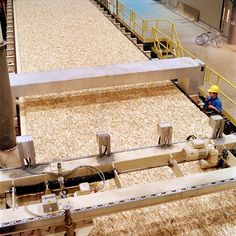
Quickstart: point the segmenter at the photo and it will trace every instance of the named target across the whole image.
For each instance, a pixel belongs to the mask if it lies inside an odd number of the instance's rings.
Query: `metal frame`
[[[34,145],[33,141],[32,136],[17,136],[16,138],[19,155],[21,163],[21,165],[23,169],[27,168],[27,166],[32,167],[36,167],[36,161],[35,157],[36,155],[34,147]]]
[[[190,197],[203,195],[236,187],[236,159],[230,152],[224,156],[226,163],[233,167],[226,169],[188,176],[184,176],[177,163],[189,161],[200,160],[207,157],[204,155],[196,155],[188,157],[184,152],[184,148],[189,145],[193,148],[200,148],[207,144],[210,140],[197,140],[173,144],[163,148],[159,146],[114,153],[109,156],[95,156],[69,161],[57,163],[60,167],[55,170],[53,165],[49,164],[38,166],[31,173],[21,169],[7,169],[0,171],[0,193],[3,194],[11,190],[15,193],[16,186],[25,186],[55,179],[85,175],[86,171],[81,167],[84,165],[96,167],[103,171],[111,170],[115,171],[115,179],[118,189],[89,195],[62,198],[57,200],[58,206],[70,205],[70,211],[72,218],[69,222],[81,222],[95,217],[122,211],[174,201]],[[65,214],[63,208],[53,213],[45,214],[43,210],[44,207],[42,203],[26,206],[15,207],[15,194],[12,194],[12,200],[15,208],[1,210],[0,219],[0,234],[8,233],[7,234],[48,227],[59,227],[65,223],[64,214],[68,215],[68,211]],[[117,175],[124,172],[156,167],[168,165],[173,171],[178,178],[171,180],[153,183],[135,185],[131,187],[123,188]],[[236,135],[233,134],[214,140],[214,145],[222,151],[222,147],[230,149],[236,148]],[[67,231],[73,232],[73,228],[72,223],[65,225]]]
[[[209,123],[213,130],[212,134],[212,138],[222,138],[223,136],[225,121],[223,117],[219,115],[215,115],[210,117]]]
[[[10,82],[13,96],[20,97],[54,93],[59,92],[73,91],[82,89],[99,88],[151,82],[167,80],[178,79],[180,88],[187,94],[197,94],[199,86],[203,85],[205,65],[204,63],[197,59],[187,58],[174,58],[170,64],[169,60],[161,60],[151,61],[135,62],[127,64],[123,64],[104,66],[85,67],[83,68],[53,71],[31,73],[11,74],[10,77]]]
[[[104,215],[153,205],[179,200],[190,197],[199,196],[229,189],[236,187],[236,167],[232,167],[232,168],[214,171],[206,173],[180,177],[173,180],[144,184],[140,184],[129,187],[88,195],[57,200],[60,205],[70,204],[72,217],[74,221],[81,221]],[[52,214],[43,214],[42,209],[42,204],[35,204],[28,207],[24,206],[16,208],[14,212],[12,209],[1,210],[3,214],[0,215],[0,234],[24,231],[30,229],[41,228],[63,224],[64,214],[62,211]],[[42,215],[35,216],[33,212],[37,212]]]
[[[150,147],[139,149],[129,150],[113,153],[109,156],[105,156],[102,158],[96,155],[88,157],[80,158],[68,161],[62,162],[63,173],[67,175],[67,177],[73,177],[86,175],[87,171],[83,168],[76,168],[86,165],[97,167],[104,172],[115,170],[119,173],[134,171],[143,169],[154,168],[164,166],[169,166],[170,160],[174,160],[178,163],[182,163],[188,161],[200,160],[205,158],[205,156],[199,156],[189,159],[185,156],[183,151],[185,146],[191,143],[189,141],[187,142],[175,143],[168,147],[161,148],[160,146]],[[48,179],[48,181],[57,179],[57,175],[51,175],[51,172],[57,174],[58,170],[51,163],[40,165],[33,169],[33,175],[26,171],[19,168],[17,169],[4,169],[0,171],[0,194],[3,194],[8,191],[12,186],[12,179],[14,179],[15,186],[24,186],[41,183]],[[219,139],[214,140],[214,145],[221,147],[223,146],[228,149],[232,149],[236,148],[236,134],[231,134]],[[236,163],[233,159],[233,156],[229,156],[228,162],[232,164],[230,165],[235,167]],[[207,142],[208,138],[202,141]]]
[[[170,146],[172,142],[172,132],[173,128],[171,124],[167,122],[162,122],[158,125],[159,141],[159,145],[163,146],[167,145],[167,146],[169,145]]]
[[[110,134],[108,132],[104,131],[100,131],[96,133],[97,142],[99,147],[99,156],[102,157],[105,155],[106,155],[110,156],[111,154],[111,147]],[[103,150],[104,147],[104,152]]]

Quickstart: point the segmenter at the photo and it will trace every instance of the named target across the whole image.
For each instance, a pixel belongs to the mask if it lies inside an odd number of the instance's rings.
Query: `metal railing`
[[[97,0],[97,2],[100,2],[109,12],[115,18],[121,23],[137,37],[141,42],[146,43],[153,43],[153,47],[152,49],[157,55],[161,59],[165,58],[182,57],[190,57],[196,59],[196,57],[183,47],[181,46],[177,31],[175,25],[171,21],[167,20],[144,19],[138,15],[127,6],[123,3],[118,0]],[[209,85],[216,84],[220,86],[224,83],[228,85],[232,89],[232,94],[236,94],[236,85],[225,79],[225,78],[208,66],[206,66],[205,78],[204,79]],[[220,94],[229,102],[236,108],[236,101],[231,97],[221,90],[220,89]],[[224,110],[223,109],[223,113],[236,125],[236,118],[233,117]],[[205,96],[205,91],[200,89],[200,93]]]
[[[228,94],[236,94],[236,85],[227,80],[222,76],[214,70],[208,66],[206,66],[205,78],[205,82],[206,82],[210,85],[216,84],[220,86],[219,87],[223,88],[225,87],[229,88],[227,91],[227,92],[220,89],[220,93],[226,100],[226,102],[230,103],[234,108],[235,111],[236,109],[236,101]],[[231,116],[228,112],[223,109],[223,114],[230,119],[233,124],[236,125],[236,117]],[[201,94],[205,95],[205,92],[201,90]]]
[[[162,59],[172,57],[183,57],[184,55],[184,51],[186,51],[186,54],[190,54],[187,56],[191,56],[192,58],[196,58],[192,55],[186,50],[181,46],[179,40],[175,40],[175,38],[171,38],[160,30],[158,29],[160,28],[152,28],[152,32],[154,36],[154,43],[153,50],[157,55],[160,59]]]
[[[111,15],[112,15],[129,30],[141,41],[144,43],[153,43],[155,40],[154,36],[152,32],[152,28],[157,28],[163,31],[167,35],[175,41],[179,42],[179,40],[177,32],[174,24],[168,20],[145,19],[144,19],[138,15],[127,6],[125,4],[118,0],[97,0],[104,8],[108,10]]]
[[[166,35],[156,28],[153,28],[153,35],[155,36],[154,49],[153,47],[154,52],[156,52],[159,58],[178,57],[186,57],[184,56],[190,57],[194,59],[196,59],[196,57],[184,48],[178,42],[174,41]],[[221,87],[226,87],[221,85],[227,85],[232,90],[232,94],[236,94],[236,85],[227,80],[222,76],[214,70],[208,66],[206,66],[204,81],[210,85],[216,84],[220,86]],[[236,108],[236,101],[231,98],[231,97],[221,90],[220,89],[220,94],[229,102]],[[225,114],[231,121],[235,126],[236,124],[236,118],[232,116],[227,112],[223,109],[223,114]],[[164,38],[166,42],[169,42],[166,44],[162,43],[157,35],[161,35],[162,40]],[[200,93],[204,96],[206,95],[205,91],[201,89],[200,88]]]
[[[159,58],[178,57],[183,57],[187,56],[196,59],[196,57],[184,48],[178,42],[174,41],[166,35],[156,28],[153,28],[153,35],[155,36],[154,49],[153,47],[154,52],[156,52]],[[227,80],[222,76],[214,70],[208,66],[206,66],[205,76],[204,81],[210,85],[216,84],[220,86],[221,87],[226,87],[221,85],[225,84],[232,89],[232,93],[236,94],[236,85]],[[236,108],[236,101],[231,98],[231,97],[221,90],[220,89],[220,94],[229,102]],[[223,111],[223,112],[231,121],[235,126],[236,124],[236,118],[232,117],[229,113],[224,110]],[[161,35],[162,40],[164,37],[166,42],[169,42],[166,44],[162,43],[157,35]],[[200,93],[205,96],[206,95],[204,90],[200,89]]]

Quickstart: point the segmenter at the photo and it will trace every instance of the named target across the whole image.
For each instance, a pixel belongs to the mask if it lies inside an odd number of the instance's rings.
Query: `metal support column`
[[[233,5],[232,10],[231,18],[230,27],[229,36],[228,43],[232,45],[236,45],[236,0],[232,0]]]
[[[2,31],[0,27],[0,150],[3,150],[2,151],[11,149],[16,146],[16,138],[14,125],[14,121],[13,112],[11,87],[10,86],[8,70],[6,57],[5,42],[2,36]]]

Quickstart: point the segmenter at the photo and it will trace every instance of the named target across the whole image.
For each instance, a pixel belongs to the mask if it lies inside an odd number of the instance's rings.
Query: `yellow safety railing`
[[[234,108],[235,111],[236,109],[236,101],[232,99],[233,98],[229,95],[226,95],[229,94],[236,94],[236,85],[227,80],[222,76],[218,73],[208,66],[206,66],[205,79],[206,82],[210,85],[216,84],[218,85],[222,88],[227,87],[227,94],[221,88],[220,93],[226,100],[226,102],[229,102]],[[236,124],[236,117],[231,116],[230,114],[223,109],[223,114],[225,114],[231,121],[235,126]],[[200,89],[200,93],[205,96],[205,92],[201,90]],[[226,85],[228,86],[223,86]]]
[[[167,35],[161,31],[157,28],[152,28],[152,32],[154,36],[155,39],[154,42],[153,50],[157,55],[160,59],[172,57],[183,57],[184,55],[184,50],[186,54],[190,54],[187,56],[190,56],[194,58],[196,58],[192,55],[186,50],[181,46],[179,40],[176,40],[171,38]]]
[[[167,58],[171,56],[176,57],[185,57],[183,56],[191,57],[196,60],[196,57],[184,48],[178,42],[174,41],[166,35],[156,28],[153,28],[153,34],[155,37],[154,47],[153,49],[157,54],[159,58]],[[222,76],[218,73],[208,66],[206,66],[205,76],[204,80],[210,85],[216,84],[220,86],[221,87],[226,87],[221,85],[223,85],[223,83],[228,85],[228,87],[232,90],[231,92],[232,94],[236,94],[236,85],[227,80]],[[234,100],[221,89],[220,94],[236,108],[236,101]],[[231,116],[231,115],[224,110],[223,111],[223,112],[231,121],[235,126],[236,124],[236,118]],[[161,35],[161,38],[165,38],[165,41],[170,42],[172,43],[166,44],[165,44],[161,42],[160,41],[158,35]],[[204,96],[206,95],[204,91],[200,89],[200,93]],[[171,47],[167,46],[171,44]],[[164,56],[163,52],[165,52]]]
[[[152,43],[154,44],[152,49],[157,55],[160,59],[174,57],[183,57],[187,56],[196,59],[196,57],[184,48],[181,46],[177,31],[175,25],[171,21],[167,20],[144,19],[138,15],[123,3],[118,0],[96,0],[99,2],[121,23],[135,35],[141,42],[146,43]],[[205,76],[205,80],[209,85],[216,84],[222,87],[222,83],[226,83],[232,90],[232,94],[236,94],[236,85],[230,82],[224,78],[219,74],[208,66],[206,66]],[[236,108],[236,102],[231,97],[221,90],[220,89],[220,94]],[[236,118],[233,117],[224,110],[223,112],[236,126]],[[200,93],[205,96],[206,95],[204,91],[200,89]]]
[[[236,85],[232,83],[224,78],[218,73],[209,67],[207,65],[206,69],[207,68],[205,75],[205,81],[209,84],[211,85],[216,84],[220,86],[220,83],[225,83],[230,86],[233,90],[232,93],[236,94]],[[223,92],[221,90],[221,94],[226,98],[232,103],[236,106],[236,101],[235,101],[228,96]]]
[[[169,56],[178,57],[190,57],[194,59],[196,59],[196,57],[180,45],[180,43],[174,41],[166,35],[159,30],[160,29],[153,28],[153,34],[155,37],[154,47],[153,49],[157,54],[159,58],[168,58]],[[221,87],[226,87],[221,85],[223,85],[223,83],[227,85],[232,90],[231,92],[232,94],[236,94],[236,85],[227,80],[222,76],[218,73],[208,66],[206,66],[205,76],[204,80],[210,85],[216,84],[220,86]],[[231,98],[231,97],[221,90],[220,89],[220,94],[236,108],[236,101]],[[224,110],[223,111],[223,112],[231,121],[235,126],[236,124],[236,118],[231,116],[229,113]],[[165,41],[169,42],[170,41],[171,48],[167,45],[160,42],[158,35],[161,35],[161,38],[165,38]],[[200,89],[200,91],[201,95],[206,96],[205,91]],[[163,55],[163,52],[165,52],[165,55]]]
[[[144,43],[149,43],[149,42],[153,43],[155,39],[152,33],[152,28],[158,28],[160,29],[171,38],[174,40],[179,42],[179,40],[177,32],[174,24],[168,20],[164,20],[144,19],[138,15],[127,6],[123,3],[118,0],[100,0],[100,2],[114,17],[135,35],[138,39]]]

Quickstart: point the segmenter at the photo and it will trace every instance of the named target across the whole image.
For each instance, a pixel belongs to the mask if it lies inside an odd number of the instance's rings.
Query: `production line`
[[[230,131],[231,135],[224,135],[225,121],[220,115],[210,117],[209,126],[205,124],[206,117],[199,107],[199,87],[204,84],[204,79],[209,72],[209,67],[194,57],[173,58],[167,51],[166,56],[173,59],[152,59],[148,61],[138,56],[138,52],[132,57],[134,50],[129,57],[121,59],[113,54],[119,47],[112,41],[113,46],[105,57],[95,46],[104,41],[108,47],[108,41],[99,39],[93,46],[93,51],[104,57],[104,61],[99,59],[93,54],[94,62],[87,60],[88,50],[77,50],[78,56],[69,62],[80,59],[85,65],[53,65],[60,59],[48,50],[43,50],[37,42],[38,55],[42,52],[47,60],[41,59],[42,65],[38,62],[30,64],[35,53],[20,58],[30,45],[30,40],[25,41],[24,32],[27,28],[23,24],[32,21],[26,19],[30,6],[25,6],[23,1],[14,2],[17,38],[16,43],[17,67],[12,60],[13,49],[11,41],[8,43],[7,56],[9,72],[18,72],[10,75],[10,82],[13,98],[13,106],[19,109],[14,111],[18,118],[19,126],[22,136],[16,136],[17,147],[13,151],[15,156],[6,152],[0,156],[1,167],[18,164],[18,167],[0,169],[0,235],[23,235],[106,235],[110,233],[116,235],[157,235],[163,224],[167,230],[170,225],[161,216],[159,223],[155,222],[157,213],[174,220],[174,209],[169,209],[171,217],[159,208],[154,214],[152,223],[145,225],[141,218],[135,218],[129,210],[141,212],[140,208],[173,202],[180,205],[179,218],[183,217],[182,210],[189,207],[187,201],[191,202],[191,198],[227,190],[227,196],[220,201],[227,200],[232,210],[236,185],[236,135]],[[142,112],[146,114],[145,121],[152,117],[155,125],[155,132],[149,121],[144,124],[151,136],[154,132],[157,137],[154,145],[148,146],[145,141],[135,147],[136,140],[129,141],[125,132],[131,132],[138,136],[131,123],[120,133],[110,127],[109,121],[114,110],[120,118],[113,123],[126,123],[122,119],[125,109],[119,113],[118,102],[128,104],[126,109],[136,109],[135,116]],[[170,90],[172,97],[161,92],[169,87],[152,87],[152,91],[158,88],[157,92],[148,94],[148,90],[142,91],[141,95],[132,97],[134,90],[127,90],[127,97],[114,97],[114,101],[102,90],[118,93],[132,86],[145,86],[149,83],[163,82],[175,87]],[[60,105],[61,94],[69,100],[82,100],[86,97],[72,97],[74,91],[88,94],[92,92],[93,96],[85,98],[91,103],[98,103],[98,110],[94,109],[93,113],[89,111],[89,120],[84,119],[83,114],[88,111],[80,109],[79,104],[85,107],[86,103],[74,103],[71,107],[74,113],[66,112],[63,105],[70,106],[70,102]],[[129,99],[139,103],[136,98],[141,97],[151,113],[159,115],[153,111],[157,104],[147,99],[152,96],[158,102],[157,94],[163,97],[161,105],[166,113],[172,113],[165,123],[159,106],[160,117],[158,122],[147,112],[129,104]],[[115,26],[120,25],[117,21],[123,19],[118,11],[125,12],[123,3],[111,1],[100,1],[101,10]],[[68,3],[63,1],[62,12],[58,11],[59,19],[63,19],[64,10],[71,4],[76,13],[83,4],[93,13],[93,6],[85,1]],[[150,171],[160,176],[160,170],[166,173],[167,178],[149,178],[143,182],[141,172]],[[67,114],[66,119],[79,126],[64,127],[58,120],[63,120],[59,114],[63,112]],[[176,130],[176,124],[188,131],[188,137],[176,140],[175,135],[181,130]],[[183,165],[198,165],[201,172],[196,174],[185,172]],[[87,152],[85,156],[83,149],[73,141],[80,138],[85,146],[98,151]],[[108,231],[104,225],[104,216],[111,216],[112,227]],[[8,0],[7,14],[13,14],[13,2]],[[108,3],[116,7],[116,14],[109,15]],[[88,121],[95,116],[102,116],[95,126]],[[51,7],[48,1],[42,7],[43,11],[50,9],[55,10],[58,6]],[[115,136],[128,143],[125,149],[122,145],[116,143]],[[146,230],[144,234],[133,223],[133,230],[129,221],[134,221]],[[91,31],[82,30],[89,35],[77,38],[79,40],[84,37],[90,43]],[[42,28],[43,46],[49,34]],[[203,222],[206,218],[207,210],[206,208],[199,214]],[[114,34],[114,38],[118,39],[120,34],[109,33],[107,26],[106,31],[109,39]],[[198,121],[192,124],[185,121],[194,115]],[[180,42],[172,44],[178,46],[171,52],[178,55]],[[217,201],[205,200],[204,204],[211,207]],[[121,225],[114,220],[119,213],[125,217],[120,219]],[[63,52],[63,58],[67,58],[71,44]],[[123,23],[120,30],[125,34],[134,35],[126,30]],[[151,218],[148,212],[149,208],[144,208],[144,218]],[[135,12],[130,12],[131,22],[137,19]],[[214,209],[220,212],[226,209],[221,204]],[[31,101],[44,99],[46,106]],[[230,220],[223,214],[226,222],[234,222],[232,211]],[[28,104],[32,105],[32,112],[27,116],[27,108]],[[193,134],[200,126],[203,131],[199,135]],[[54,46],[58,44],[52,36],[50,43]],[[73,48],[73,54],[76,47],[85,44],[76,42]],[[130,114],[126,116],[135,123],[135,117]],[[127,179],[131,176],[136,180],[127,184]],[[154,223],[154,233],[149,233],[150,226]],[[78,14],[68,10],[74,17],[67,20],[75,19]],[[141,47],[139,40],[131,38],[132,42],[137,41],[137,47]],[[175,90],[182,95],[177,98],[173,95]],[[64,44],[56,37],[59,41],[56,51]],[[58,100],[49,100],[52,93]],[[182,106],[173,106],[171,99]],[[181,115],[173,116],[182,107]],[[13,38],[12,32],[8,30],[8,38]],[[122,46],[125,52],[132,47],[127,42],[127,50]],[[108,65],[102,66],[93,66],[101,62]],[[136,123],[137,129],[142,130],[140,123]],[[217,222],[213,211],[210,217]],[[82,35],[78,29],[70,31]],[[194,220],[194,225],[205,228]],[[8,18],[8,25],[12,24],[13,19]],[[115,109],[109,109],[115,100]],[[86,17],[86,25],[91,24],[90,20]],[[94,12],[95,16],[98,20],[100,13]],[[97,98],[107,96],[103,101]],[[67,67],[76,69],[60,70]],[[171,109],[167,107],[168,102],[172,105]],[[86,138],[81,133],[89,133]],[[121,224],[128,222],[126,228]],[[111,116],[107,119],[104,112]],[[228,234],[234,229],[229,227]],[[191,212],[185,219],[191,218]],[[39,123],[40,118],[46,123]],[[210,125],[212,132],[207,132]],[[215,199],[220,199],[220,192]],[[195,233],[189,229],[188,234]],[[186,102],[180,101],[181,96]],[[82,150],[83,155],[77,155]],[[195,205],[201,205],[199,200]],[[56,111],[55,117],[51,114]],[[102,32],[98,30],[97,36]],[[143,45],[143,50],[148,45]],[[91,140],[96,141],[96,146]],[[59,135],[55,139],[54,134]],[[32,48],[37,49],[35,44]],[[141,136],[144,140],[146,135]]]
[[[29,233],[36,232],[40,235],[53,235],[54,233],[72,235],[87,226],[87,234],[92,228],[92,219],[99,216],[182,199],[234,188],[236,184],[235,168],[236,160],[233,154],[236,146],[236,134],[223,135],[224,125],[224,120],[220,115],[211,116],[210,123],[212,130],[211,139],[199,139],[189,136],[190,140],[177,143],[172,143],[172,135],[173,129],[171,123],[165,122],[158,124],[159,139],[156,146],[117,152],[112,152],[112,143],[109,132],[97,132],[98,155],[44,164],[36,163],[34,144],[31,136],[23,136],[17,137],[18,149],[21,162],[21,168],[1,170],[1,194],[3,201],[8,209],[1,210],[1,229],[0,233],[4,234],[24,232]],[[169,65],[167,60],[134,63],[124,66],[118,65],[95,68],[86,68],[87,73],[82,69],[65,71],[60,73],[54,72],[41,72],[48,76],[41,76],[41,73],[15,75],[11,77],[11,85],[14,96],[24,96],[64,91],[68,91],[72,88],[83,89],[146,82],[158,79],[177,79],[180,87],[189,95],[194,95],[201,84],[199,79],[204,72],[204,63],[188,58],[173,59],[173,65]],[[118,176],[124,173],[163,166],[170,166],[177,178],[172,180],[135,185],[123,188]],[[185,176],[177,164],[198,160],[202,169],[221,167],[229,167],[222,169],[194,175]],[[114,179],[118,189],[103,191],[107,179]],[[17,80],[17,76],[23,77]],[[139,80],[136,79],[139,73]],[[33,80],[37,80],[36,84]]]
[[[109,133],[98,133],[97,138],[99,151],[98,155],[80,159],[62,162],[37,165],[31,167],[26,165],[21,169],[6,169],[1,171],[1,196],[5,196],[7,205],[10,209],[1,210],[1,228],[0,233],[12,233],[40,230],[48,235],[53,232],[65,231],[67,235],[74,235],[75,231],[86,226],[86,220],[91,226],[91,219],[98,216],[173,201],[229,189],[236,187],[236,159],[230,151],[236,148],[236,138],[234,134],[222,137],[220,130],[220,117],[212,117],[213,135],[214,139],[208,140],[194,139],[190,141],[172,144],[171,139],[172,126],[166,123],[158,125],[160,137],[159,146],[114,153],[110,153],[110,146]],[[131,187],[122,188],[118,174],[150,168],[154,168],[168,165],[176,175],[176,179],[145,184],[138,184]],[[188,176],[184,176],[178,165],[180,163],[199,160],[200,167],[204,169],[211,167],[216,167],[221,159],[228,168]],[[102,181],[105,185],[105,179],[114,178],[117,186],[115,190],[101,192],[102,188],[94,187],[93,182]],[[38,195],[42,197],[42,202],[35,204],[29,203],[33,195]],[[28,202],[25,206],[17,205],[17,198],[19,202]],[[31,158],[27,157],[28,163]]]

